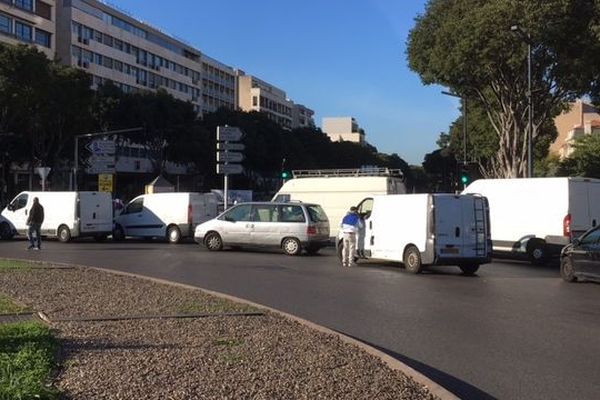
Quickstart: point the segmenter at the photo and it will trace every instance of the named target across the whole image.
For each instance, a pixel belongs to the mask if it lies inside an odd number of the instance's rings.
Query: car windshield
[[[316,205],[307,206],[307,207],[310,218],[312,222],[328,222],[328,219],[324,211],[320,206]]]

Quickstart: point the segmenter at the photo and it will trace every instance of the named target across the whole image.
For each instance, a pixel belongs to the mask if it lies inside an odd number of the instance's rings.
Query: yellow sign
[[[103,192],[107,192],[112,193],[113,189],[113,175],[111,174],[98,174],[98,191]]]

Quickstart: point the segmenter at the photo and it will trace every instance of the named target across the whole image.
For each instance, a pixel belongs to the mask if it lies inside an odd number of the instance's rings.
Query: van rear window
[[[317,205],[312,205],[314,206],[307,206],[308,211],[310,218],[312,222],[328,222],[328,219],[324,211],[321,207]]]

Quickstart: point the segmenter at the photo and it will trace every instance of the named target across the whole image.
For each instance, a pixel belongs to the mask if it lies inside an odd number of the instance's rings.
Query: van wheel
[[[218,233],[214,232],[209,232],[205,238],[204,242],[206,246],[209,251],[218,251],[222,250],[223,246],[222,238],[221,237]]]
[[[58,229],[57,234],[58,240],[61,242],[65,243],[70,241],[71,239],[71,233],[68,227],[64,225],[61,225]]]
[[[179,228],[175,225],[171,225],[167,230],[167,238],[169,242],[170,243],[175,244],[179,242],[181,238],[181,232]]]
[[[283,240],[282,244],[282,248],[286,255],[294,256],[299,255],[302,249],[301,250],[301,245],[298,239],[294,238],[287,238]]]
[[[417,247],[411,244],[405,251],[403,260],[405,268],[408,272],[416,274],[420,273],[422,271],[422,267],[421,256],[419,251]]]
[[[535,265],[544,265],[547,261],[547,252],[546,245],[544,241],[539,239],[530,239],[527,244],[527,249],[526,247],[528,257],[531,263]]]
[[[113,230],[112,235],[113,241],[122,241],[125,239],[125,235],[123,229],[120,225],[116,225],[114,229]]]
[[[463,265],[459,265],[459,267],[462,271],[464,275],[472,276],[473,275],[478,271],[479,267],[479,265],[477,264],[461,264]]]
[[[13,235],[10,226],[5,222],[4,222],[0,224],[0,239],[2,239],[6,240],[11,239]]]
[[[99,234],[94,236],[94,240],[97,242],[104,242],[106,240],[107,236],[108,235],[103,234]]]
[[[574,268],[571,260],[570,257],[563,257],[561,260],[560,269],[560,273],[563,280],[567,282],[572,282],[577,281],[575,274]]]

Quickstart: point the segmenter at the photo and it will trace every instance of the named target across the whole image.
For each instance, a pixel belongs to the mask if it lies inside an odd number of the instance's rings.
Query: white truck
[[[276,202],[295,201],[318,204],[323,208],[330,222],[330,233],[333,238],[337,237],[342,219],[351,206],[356,205],[359,201],[368,196],[407,193],[402,171],[384,168],[364,169],[314,170],[293,170],[293,179],[287,181],[275,195],[272,200]]]
[[[171,243],[178,243],[183,237],[193,237],[195,227],[199,224],[216,217],[218,213],[218,206],[217,197],[212,193],[173,192],[169,193],[157,193],[140,195],[127,204],[120,215],[116,217],[113,230],[113,239],[117,241],[123,240],[127,236],[149,238],[165,238]]]
[[[525,258],[535,264],[544,264],[550,257],[559,255],[562,248],[588,229],[597,225],[600,221],[600,179],[559,177],[555,178],[487,179],[476,180],[464,189],[463,193],[480,194],[488,198],[491,218],[491,233],[494,255],[501,257],[520,259]]]
[[[19,193],[2,212],[0,222],[0,238],[9,239],[16,235],[26,235],[28,228],[26,224],[28,213],[35,197],[39,199],[40,204],[44,207],[45,218],[41,230],[43,235],[55,236],[62,242],[67,242],[76,237],[91,236],[98,240],[104,240],[112,231],[112,220],[113,214],[111,193],[99,192],[74,191],[68,192],[31,192],[27,191]]]
[[[475,273],[481,264],[489,263],[491,258],[491,246],[488,203],[485,197],[473,195],[433,194],[378,195],[366,198],[358,204],[358,212],[363,217],[364,226],[358,235],[357,258],[382,260],[403,263],[407,271],[414,273],[420,273],[425,265],[458,265],[464,274],[471,275]],[[340,259],[342,248],[342,235],[340,232],[336,245]]]

